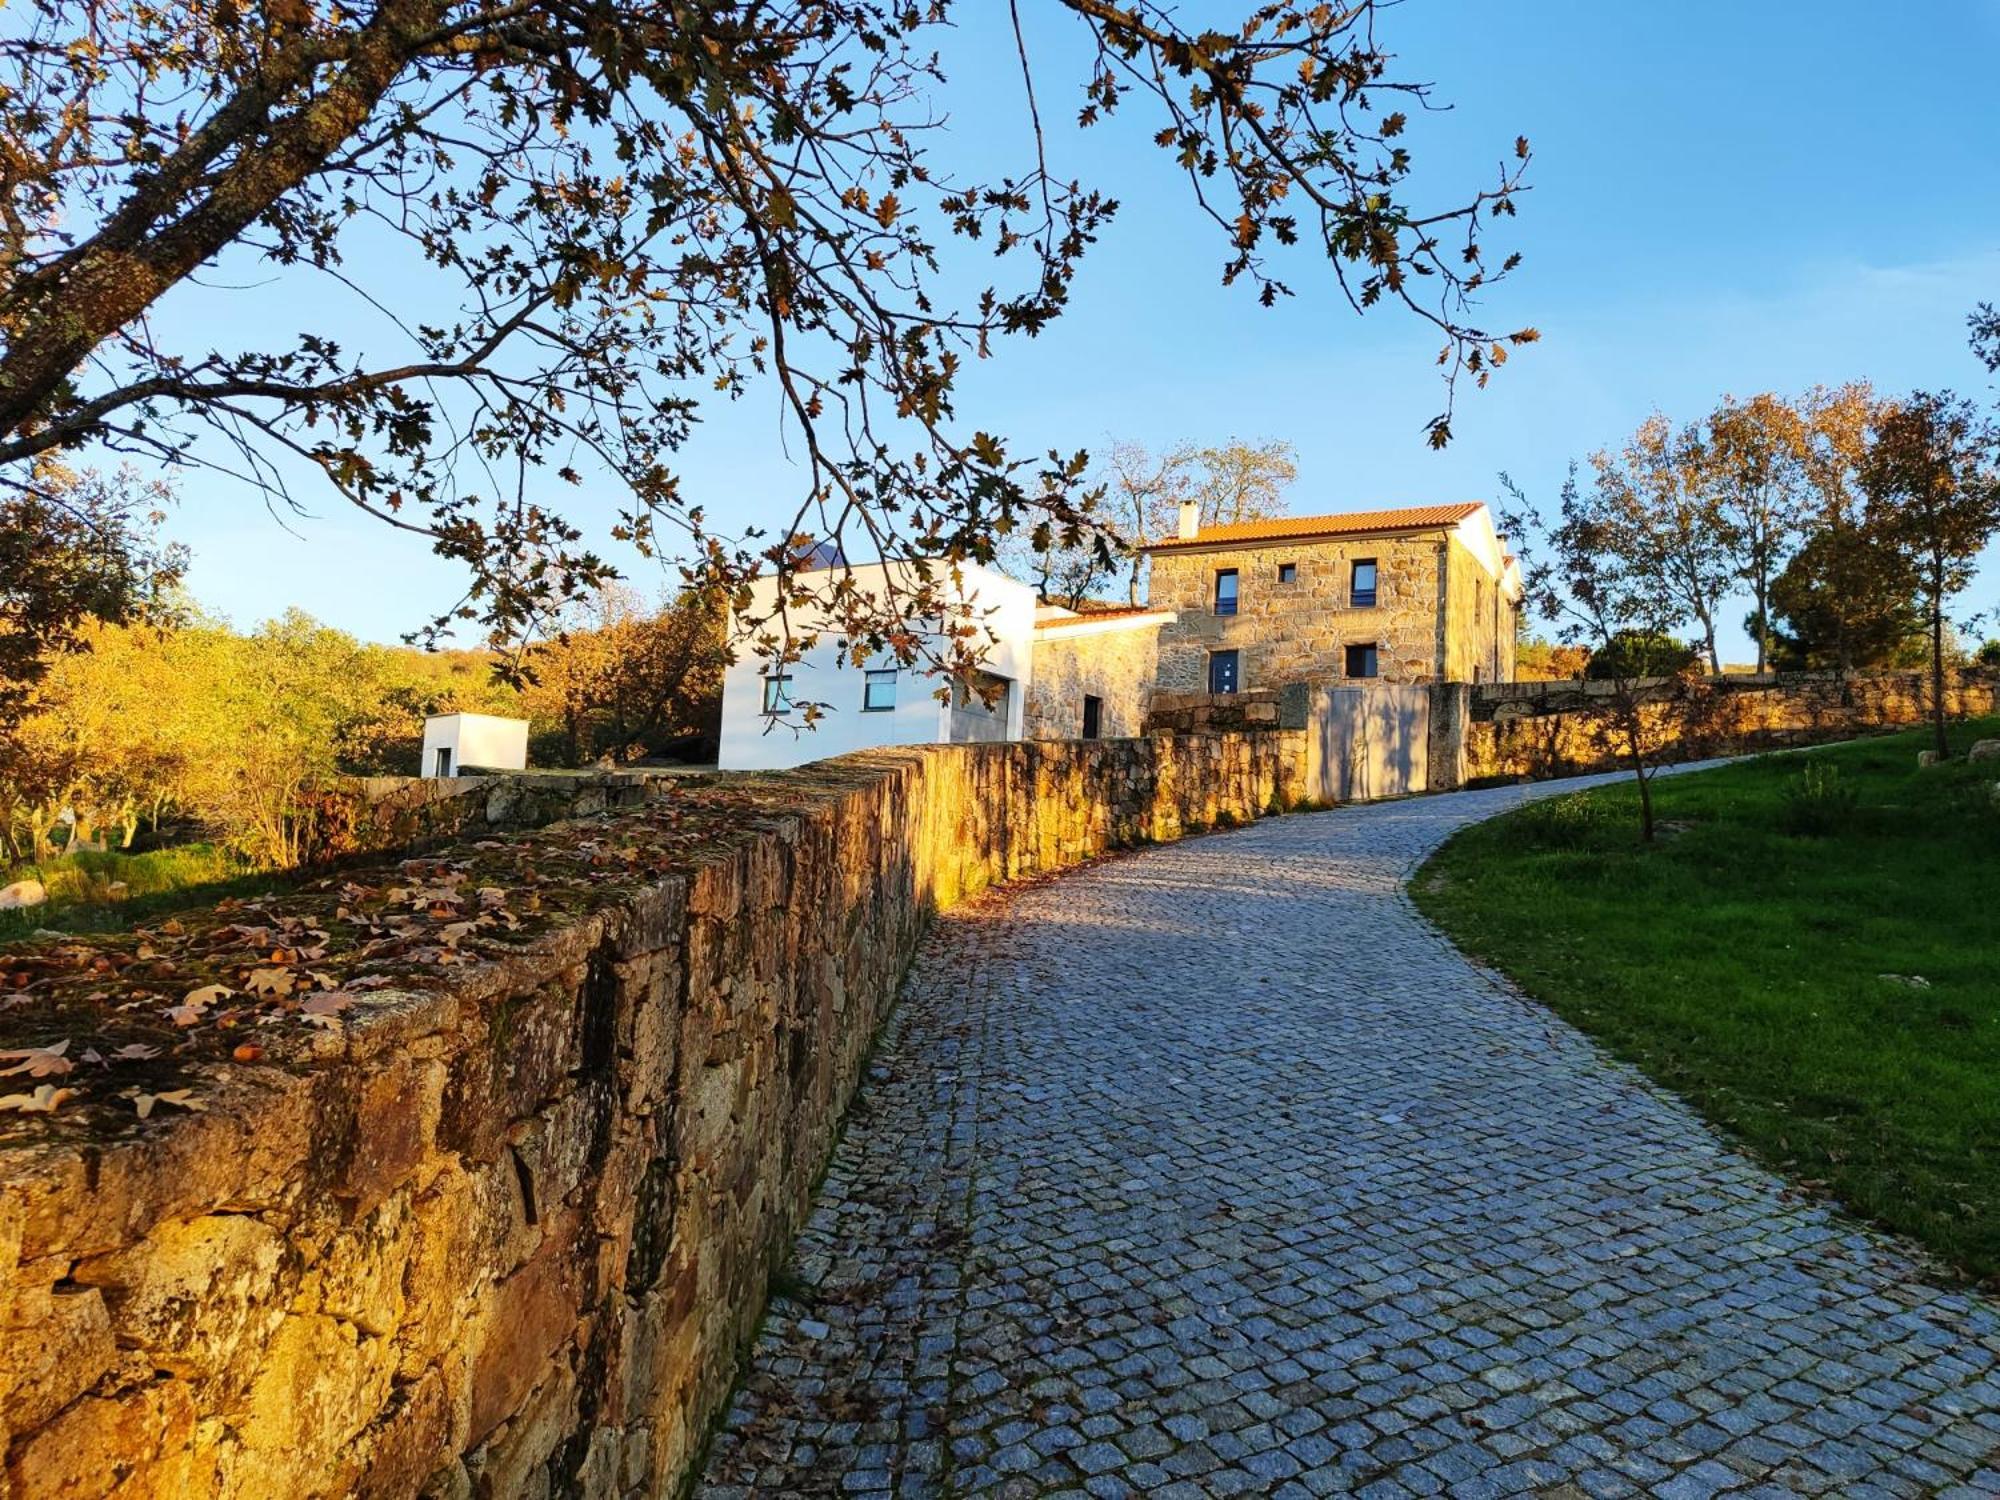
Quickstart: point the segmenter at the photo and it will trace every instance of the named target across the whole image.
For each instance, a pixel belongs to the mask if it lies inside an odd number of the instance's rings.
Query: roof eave
[[[1313,542],[1426,536],[1454,532],[1460,523],[1453,521],[1414,526],[1400,526],[1317,532],[1303,532],[1256,538],[1194,539],[1173,539],[1137,548],[1140,553],[1245,550]]]

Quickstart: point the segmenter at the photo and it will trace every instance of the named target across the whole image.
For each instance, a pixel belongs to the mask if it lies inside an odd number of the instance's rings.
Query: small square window
[[[1239,573],[1234,569],[1223,569],[1216,572],[1214,613],[1219,616],[1237,614]]]
[[[1378,650],[1375,644],[1349,644],[1345,650],[1345,675],[1350,678],[1375,678],[1378,674]]]
[[[763,680],[763,712],[767,714],[780,715],[787,713],[792,705],[790,694],[791,677],[787,675],[766,675]]]
[[[895,707],[897,675],[896,669],[878,670],[870,670],[865,673],[864,692],[862,708],[864,712],[890,711]]]
[[[1376,605],[1378,573],[1376,560],[1371,559],[1359,559],[1352,564],[1350,591],[1350,608],[1371,608]]]
[[[1278,565],[1278,582],[1282,584],[1288,584],[1296,582],[1297,576],[1297,563],[1287,562]]]

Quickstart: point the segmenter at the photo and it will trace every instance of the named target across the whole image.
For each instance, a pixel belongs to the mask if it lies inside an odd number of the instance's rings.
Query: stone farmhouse
[[[1118,738],[1144,734],[1156,699],[1164,695],[1232,694],[1299,684],[1489,682],[1510,680],[1522,583],[1483,503],[1460,504],[1281,519],[1199,528],[1192,506],[1183,507],[1177,536],[1150,546],[1152,588],[1143,607],[1093,603],[1076,610],[1037,602],[1030,587],[991,569],[963,565],[958,587],[988,636],[981,692],[938,694],[936,681],[888,660],[853,663],[831,634],[779,674],[745,651],[725,675],[720,762],[722,769],[776,769],[875,746],[993,740]],[[853,565],[830,559],[827,565],[848,568],[858,588],[882,588],[892,582],[881,564]],[[814,728],[802,729],[796,703],[823,705]],[[768,579],[752,605],[759,616],[770,606]],[[792,628],[810,633],[818,622],[801,617]]]
[[[1150,545],[1152,607],[1176,616],[1160,633],[1157,688],[1168,693],[1228,693],[1300,682],[1372,680],[1398,684],[1511,681],[1522,588],[1518,566],[1505,550],[1485,503],[1467,503],[1255,521],[1199,528],[1192,505],[1183,506],[1177,536]]]

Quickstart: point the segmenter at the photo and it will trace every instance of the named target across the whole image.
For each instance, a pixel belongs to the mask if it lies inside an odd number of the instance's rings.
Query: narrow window
[[[1373,608],[1377,602],[1377,562],[1373,559],[1359,559],[1352,564],[1350,593],[1350,608]]]
[[[1085,694],[1083,701],[1082,726],[1082,739],[1096,739],[1100,737],[1101,731],[1102,701],[1100,697]]]
[[[1378,674],[1378,654],[1376,644],[1349,644],[1345,649],[1345,675],[1350,678],[1375,678]]]
[[[787,675],[766,675],[763,680],[763,712],[767,714],[780,715],[787,713],[791,707],[790,688],[791,677]]]
[[[865,674],[863,705],[863,712],[889,711],[895,707],[897,675],[896,669],[868,670]]]
[[[1217,570],[1215,585],[1215,615],[1236,615],[1238,603],[1238,572],[1234,569]]]
[[[1235,650],[1211,652],[1209,666],[1209,691],[1213,694],[1237,693],[1239,682],[1239,652]]]
[[[1278,582],[1282,584],[1290,584],[1296,582],[1297,576],[1297,564],[1292,562],[1278,564]]]
[[[452,773],[451,763],[452,759],[452,751],[446,747],[439,747],[435,752],[435,766],[434,773],[436,777],[443,778],[451,777]]]

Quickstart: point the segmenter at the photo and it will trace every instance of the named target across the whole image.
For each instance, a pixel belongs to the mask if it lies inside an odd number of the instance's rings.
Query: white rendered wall
[[[862,749],[894,745],[945,742],[949,736],[949,711],[936,695],[943,680],[912,667],[899,670],[893,710],[863,711],[864,668],[844,664],[839,640],[829,634],[787,670],[792,698],[826,705],[815,726],[807,730],[798,711],[774,724],[763,715],[765,662],[745,639],[734,642],[737,658],[725,674],[718,764],[725,770],[786,768]],[[965,596],[986,633],[984,669],[1012,681],[1008,709],[1008,738],[1020,738],[1031,666],[1035,600],[1032,588],[989,570],[969,566],[962,568]],[[879,593],[885,576],[881,563],[852,567],[857,587]],[[768,610],[775,595],[775,583],[764,579],[753,590],[752,618]],[[794,619],[794,632],[812,629],[813,619]],[[887,669],[893,661],[868,664]]]
[[[499,770],[517,770],[526,768],[529,724],[524,720],[479,714],[451,714],[426,718],[419,776],[435,777],[439,748],[450,749],[451,775],[457,775],[467,766]]]

